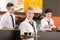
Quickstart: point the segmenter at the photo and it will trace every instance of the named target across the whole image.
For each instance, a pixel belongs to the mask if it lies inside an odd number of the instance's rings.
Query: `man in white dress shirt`
[[[21,36],[22,34],[23,36],[26,31],[27,33],[31,32],[31,34],[36,34],[37,37],[37,34],[36,23],[33,19],[34,15],[34,12],[32,8],[30,7],[29,7],[26,12],[26,19],[20,24],[19,28],[21,32]],[[28,35],[26,39],[21,39],[24,40],[34,40],[34,38],[30,38]],[[36,39],[37,39],[37,38],[36,37]]]
[[[54,24],[54,22],[52,18],[51,19],[52,14],[52,10],[50,9],[46,9],[45,12],[45,18],[42,19],[41,22],[40,30],[43,31],[50,30],[51,32],[52,28],[56,28]]]
[[[12,3],[8,3],[6,7],[7,9],[7,13],[3,14],[1,18],[0,25],[0,29],[7,29],[5,30],[10,29],[14,29],[15,25],[15,20],[14,9],[14,5]]]

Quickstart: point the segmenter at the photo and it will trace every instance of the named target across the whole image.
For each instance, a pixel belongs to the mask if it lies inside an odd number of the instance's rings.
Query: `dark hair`
[[[12,6],[14,6],[14,4],[10,3],[8,3],[6,7],[8,9]]]
[[[52,12],[52,10],[48,8],[48,9],[45,10],[45,14],[47,14],[49,12],[53,13]]]
[[[28,7],[26,11],[27,12],[29,10],[33,10],[33,8],[32,7]]]

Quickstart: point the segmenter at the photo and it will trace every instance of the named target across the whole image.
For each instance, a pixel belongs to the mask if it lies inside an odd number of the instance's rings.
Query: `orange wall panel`
[[[54,21],[56,27],[60,27],[60,17],[52,17]]]

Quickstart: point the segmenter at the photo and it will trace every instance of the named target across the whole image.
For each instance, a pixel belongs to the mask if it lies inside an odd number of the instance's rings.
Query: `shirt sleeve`
[[[53,19],[51,19],[51,23],[49,23],[54,25],[50,28],[55,27],[56,27],[54,24],[54,23]]]
[[[0,22],[0,29],[2,29],[6,24],[6,20],[5,16],[2,16]]]
[[[55,25],[54,24],[54,22],[52,18],[51,20],[51,24]]]
[[[27,32],[25,23],[22,22],[19,26],[18,30],[19,29],[21,33],[21,35],[24,35],[25,32]]]
[[[45,21],[47,20],[41,20],[41,24],[40,29],[42,31],[46,30],[44,28],[45,25],[47,25],[49,24]]]

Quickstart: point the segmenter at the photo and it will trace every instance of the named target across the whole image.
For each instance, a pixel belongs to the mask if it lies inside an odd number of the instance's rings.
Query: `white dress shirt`
[[[51,29],[52,27],[55,27],[53,19],[50,19],[50,24],[53,24],[53,26],[52,25],[51,28],[47,28],[45,28],[45,25],[50,25],[48,23],[48,19],[47,18],[43,18],[41,21],[41,23],[40,30],[43,31],[47,30],[51,30]]]
[[[4,15],[2,15],[0,23],[0,29],[4,28],[2,27],[13,28],[12,19],[9,12],[5,13]],[[15,24],[15,15],[14,14],[10,14],[13,16],[14,20],[14,26]]]
[[[21,33],[21,35],[24,35],[25,32],[30,32],[34,34],[34,33],[36,33],[37,36],[37,34],[36,23],[37,22],[33,21],[34,29],[35,27],[35,32],[34,31],[34,30],[31,24],[30,24],[28,19],[27,18],[20,24],[19,29]],[[30,39],[25,39],[28,40],[34,40],[34,38],[28,38]]]

